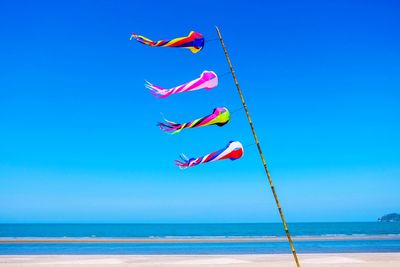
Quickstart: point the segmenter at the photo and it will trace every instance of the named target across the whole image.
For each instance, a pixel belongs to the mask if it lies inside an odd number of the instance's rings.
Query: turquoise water
[[[282,236],[286,235],[280,223],[255,223],[253,224],[0,224],[0,238],[9,237],[40,237],[44,238],[49,237],[95,237],[122,238],[183,237],[239,237]],[[400,223],[357,222],[355,223],[293,223],[289,224],[290,231],[293,236],[324,236],[347,235],[400,235]]]
[[[284,232],[280,223],[257,224],[0,224],[0,239],[13,238],[83,238],[87,237],[98,238],[156,238],[160,239],[177,238],[247,237],[284,236]],[[77,243],[70,244],[62,243],[0,244],[0,254],[6,255],[17,254],[254,254],[277,253],[291,253],[287,241],[277,242],[227,242],[209,243],[205,242],[197,243]],[[360,252],[400,252],[400,223],[381,223],[369,222],[367,223],[295,223],[289,224],[290,229],[293,236],[327,237],[342,236],[350,237],[350,240],[322,241],[295,241],[296,250],[300,253]],[[356,240],[360,237],[376,236],[381,235],[385,240]]]

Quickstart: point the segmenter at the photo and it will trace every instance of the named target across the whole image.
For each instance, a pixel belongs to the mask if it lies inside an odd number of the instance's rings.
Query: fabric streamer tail
[[[200,33],[192,31],[191,31],[188,36],[184,37],[175,38],[170,40],[165,40],[153,41],[150,39],[141,35],[140,35],[133,33],[131,35],[130,40],[134,39],[139,42],[146,45],[156,47],[178,47],[189,49],[192,53],[196,53],[202,50],[204,46],[205,40],[204,42],[204,38]]]
[[[177,123],[164,119],[164,122],[161,122],[157,124],[162,131],[167,133],[174,134],[178,133],[179,132],[184,128],[185,128],[186,124],[181,124]]]
[[[179,156],[182,161],[178,160],[175,160],[175,165],[179,167],[181,169],[185,169],[189,166],[188,165],[187,163],[191,160],[189,159],[188,159],[183,153]]]
[[[226,124],[230,121],[230,114],[228,109],[224,107],[219,107],[214,109],[212,114],[211,114],[186,123],[178,123],[168,120],[164,118],[164,122],[157,123],[161,130],[167,133],[174,134],[178,133],[186,128],[195,128],[207,126],[212,125],[222,126]]]
[[[163,88],[146,81],[145,87],[150,90],[153,95],[158,98],[165,98],[173,94],[204,89],[209,90],[218,86],[218,77],[215,72],[211,71],[203,71],[203,73],[196,79],[181,85],[168,89]]]
[[[167,89],[165,89],[156,85],[154,85],[147,81],[144,82],[146,82],[145,87],[150,90],[153,95],[154,96],[160,98],[165,98],[169,96],[170,94]]]
[[[180,156],[180,160],[175,160],[175,165],[181,169],[185,169],[191,167],[204,163],[220,160],[227,159],[234,160],[238,159],[242,157],[244,153],[243,147],[241,143],[237,141],[230,141],[226,147],[220,150],[211,153],[197,158],[192,158],[188,159],[185,155],[181,154]]]

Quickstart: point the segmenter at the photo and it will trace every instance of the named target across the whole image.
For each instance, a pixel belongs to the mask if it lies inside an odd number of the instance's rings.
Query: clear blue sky
[[[280,220],[255,146],[248,147],[242,160],[211,163],[182,171],[172,164],[181,151],[190,156],[199,156],[223,147],[231,139],[250,145],[253,140],[243,111],[235,112],[229,125],[188,130],[173,136],[162,133],[155,125],[162,113],[171,120],[186,121],[211,113],[214,107],[225,106],[234,111],[242,106],[230,75],[221,77],[219,86],[211,91],[200,91],[159,99],[154,98],[143,85],[145,79],[162,86],[171,87],[195,78],[204,70],[212,70],[221,75],[229,70],[215,32],[214,26],[219,25],[243,90],[286,216],[288,221],[371,221],[386,213],[400,211],[400,104],[400,5],[395,1],[244,1],[234,4],[215,1],[48,1],[2,1],[0,8],[0,222],[276,222]],[[204,50],[196,55],[182,49],[150,48],[129,40],[130,33],[134,32],[156,39],[186,35],[191,30],[201,32],[207,40]]]

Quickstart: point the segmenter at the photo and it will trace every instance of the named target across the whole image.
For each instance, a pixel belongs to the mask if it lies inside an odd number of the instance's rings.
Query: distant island
[[[378,219],[379,222],[400,222],[400,214],[394,213],[390,213],[392,214],[388,214],[383,216],[379,218]]]

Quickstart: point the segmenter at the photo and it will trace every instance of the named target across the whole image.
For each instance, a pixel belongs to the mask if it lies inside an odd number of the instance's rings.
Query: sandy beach
[[[105,266],[109,267],[114,266],[131,266],[135,267],[154,266],[225,266],[246,267],[271,266],[290,267],[295,265],[291,254],[273,254],[271,255],[167,255],[159,255],[155,256],[143,255],[40,255],[12,256],[14,255],[0,256],[0,266],[5,267],[30,266],[55,266],[59,267],[68,266],[98,266],[100,267]],[[396,267],[400,266],[400,253],[342,253],[338,254],[299,254],[301,266],[326,267],[330,266],[345,267],[353,266],[374,267]]]

